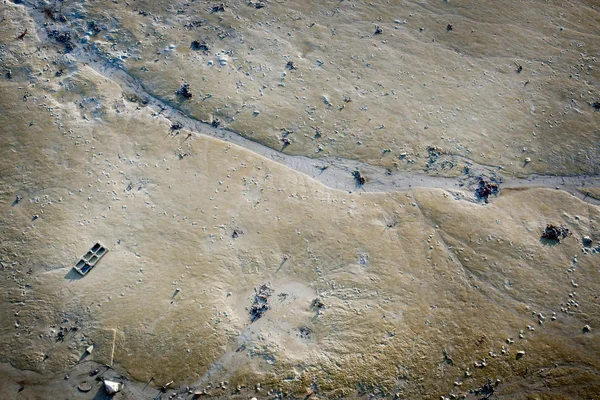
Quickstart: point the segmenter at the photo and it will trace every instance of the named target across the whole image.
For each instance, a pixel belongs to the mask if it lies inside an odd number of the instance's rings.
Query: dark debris
[[[497,195],[500,188],[497,182],[487,180],[481,177],[477,188],[475,191],[475,195],[477,199],[483,201],[488,202],[488,197],[491,195]]]
[[[198,40],[193,40],[191,43],[190,47],[192,50],[208,52],[210,50],[209,46],[206,42],[202,42]]]
[[[185,83],[174,93],[186,99],[190,99],[193,96],[190,90],[190,85],[187,83]]]
[[[552,224],[548,224],[545,229],[541,236],[541,238],[552,241],[560,243],[562,239],[566,238],[570,233],[568,229],[561,225],[557,226]]]
[[[225,11],[224,4],[222,3],[218,5],[212,7],[212,12],[214,13],[219,12],[223,12]]]
[[[238,237],[244,233],[243,231],[239,229],[235,229],[232,234],[232,238],[234,238],[234,239]]]
[[[443,152],[442,148],[435,146],[427,146],[426,151],[427,149],[428,155],[428,160],[426,164],[426,168],[429,169],[438,161],[438,159],[442,156]]]
[[[311,306],[311,308],[318,310],[321,310],[325,308],[325,305],[320,298],[316,298],[312,301]]]
[[[356,170],[352,172],[352,175],[356,181],[357,185],[361,186],[365,184],[366,183],[366,179],[361,173],[359,170]]]
[[[301,338],[307,339],[311,339],[310,338],[312,332],[310,328],[306,326],[301,326],[299,329],[299,333]]]
[[[485,400],[488,399],[493,395],[495,390],[490,379],[488,378],[486,383],[481,387],[480,388],[473,391],[474,394],[478,395],[482,395],[481,400]]]
[[[251,322],[255,321],[262,317],[266,311],[270,309],[268,302],[268,298],[270,297],[273,292],[271,288],[263,284],[258,290],[255,294],[254,299],[252,306],[250,310],[250,318]]]
[[[58,42],[64,45],[65,50],[67,53],[71,52],[74,48],[73,44],[71,42],[72,37],[71,32],[67,31],[63,31],[53,30],[48,33],[48,36]]]

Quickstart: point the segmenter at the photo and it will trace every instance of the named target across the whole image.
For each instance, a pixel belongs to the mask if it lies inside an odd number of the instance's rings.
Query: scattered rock
[[[88,346],[86,349],[86,353],[91,354],[92,354],[93,350],[94,350],[94,346],[92,345]]]
[[[49,37],[64,45],[65,51],[67,53],[71,52],[74,48],[73,44],[71,42],[72,37],[70,32],[68,31],[64,31],[62,32],[57,30],[53,30],[48,33]]]
[[[214,55],[219,66],[223,67],[228,65],[228,58],[227,54],[221,53],[223,52],[219,52]]]
[[[380,26],[376,25],[375,27],[375,31],[374,34],[377,35],[382,34],[383,32],[382,28]]]
[[[525,351],[521,350],[516,353],[516,359],[518,360],[524,356],[525,355]]]
[[[435,146],[427,146],[426,151],[427,149],[428,157],[426,164],[426,170],[432,169],[442,156],[442,155],[447,154],[441,147]],[[443,170],[448,166],[451,168],[455,165],[449,160],[445,159],[440,165]]]
[[[583,334],[584,333],[588,333],[591,332],[591,327],[589,325],[585,325],[582,329]]]

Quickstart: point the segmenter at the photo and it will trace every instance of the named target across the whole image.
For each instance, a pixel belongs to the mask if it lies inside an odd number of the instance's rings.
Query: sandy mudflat
[[[0,9],[0,332],[0,399],[104,399],[103,379],[125,383],[114,399],[266,398],[531,399],[586,399],[600,397],[600,230],[600,111],[599,33],[600,11],[596,2],[448,2],[269,1],[265,3],[184,1],[5,2]],[[72,267],[97,241],[109,250],[83,278]],[[541,238],[549,223],[569,230],[561,242]]]

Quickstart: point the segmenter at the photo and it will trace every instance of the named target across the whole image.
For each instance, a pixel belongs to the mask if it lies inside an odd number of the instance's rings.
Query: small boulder
[[[104,380],[104,386],[105,390],[109,395],[113,395],[117,393],[122,390],[123,385],[122,383],[108,380]]]

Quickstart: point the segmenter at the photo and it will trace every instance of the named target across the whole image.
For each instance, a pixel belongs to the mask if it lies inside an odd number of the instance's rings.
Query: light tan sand
[[[492,380],[496,398],[592,398],[599,395],[599,254],[582,250],[582,236],[590,236],[595,247],[600,241],[600,208],[563,191],[548,188],[503,188],[487,204],[473,200],[472,190],[413,187],[411,191],[365,192],[333,189],[303,173],[234,144],[183,129],[178,134],[169,129],[174,121],[135,101],[118,84],[93,68],[56,52],[61,50],[43,39],[44,31],[37,31],[27,5],[8,4],[0,11],[3,68],[11,68],[12,78],[0,81],[0,354],[3,398],[93,398],[103,394],[101,383],[87,373],[96,368],[109,377],[126,377],[126,389],[118,398],[156,398],[158,388],[174,380],[168,391],[190,399],[196,389],[221,398],[474,398],[472,391]],[[461,20],[470,22],[477,32],[488,27],[477,40],[462,42],[470,68],[483,74],[484,65],[506,64],[492,79],[504,86],[531,73],[523,60],[524,71],[517,75],[506,60],[514,54],[493,45],[496,23],[516,14],[505,7],[491,10],[488,19],[468,8],[452,5],[455,15],[428,19],[441,11],[431,5],[408,4],[396,7],[358,4],[354,12],[336,13],[335,7],[351,8],[350,2],[320,3],[313,10],[291,3],[268,2],[266,10],[228,2],[225,14],[199,14],[223,27],[236,21],[248,47],[265,39],[261,32],[248,27],[259,11],[283,18],[265,26],[270,34],[279,31],[297,54],[302,34],[331,48],[313,51],[315,60],[328,55],[323,68],[334,68],[329,62],[337,47],[344,58],[358,45],[342,39],[372,33],[378,12],[392,22],[376,22],[399,37],[408,24],[436,32],[436,46],[451,48],[446,35],[462,36]],[[483,164],[504,164],[508,172],[594,173],[594,163],[582,163],[585,141],[598,140],[596,114],[584,102],[579,121],[566,141],[546,136],[526,171],[520,146],[535,140],[526,135],[483,138],[466,129],[462,139],[476,150],[468,156]],[[398,119],[402,108],[418,115],[420,108],[406,99],[380,104],[376,94],[364,95],[369,111],[377,105],[414,153],[437,143],[441,127],[432,116],[419,120],[431,125],[417,140]],[[253,138],[272,145],[274,126],[284,126],[297,118],[298,109],[277,119],[271,105],[254,118],[251,112],[225,124]],[[101,13],[122,28],[111,35],[144,35],[133,4],[96,3],[77,7],[91,15]],[[217,68],[201,70],[187,78],[197,88],[203,73],[223,75],[219,88],[206,86],[214,97],[182,108],[202,119],[233,90],[224,74],[245,74]],[[330,154],[386,166],[373,149],[387,139],[364,136],[364,147],[355,147],[353,138],[331,145]],[[177,62],[165,65],[161,57],[143,82],[151,91],[169,96],[177,85]],[[490,133],[504,119],[535,125],[538,116],[522,115],[507,105],[474,102],[472,113],[498,114],[489,123]],[[589,26],[596,13],[590,8],[546,5],[546,15],[563,12],[566,35]],[[111,250],[85,278],[70,268],[98,240]],[[273,289],[269,311],[252,323],[249,312],[256,290],[264,283]],[[321,107],[323,92],[337,105],[345,91],[315,78],[306,96]],[[539,239],[547,223],[562,224],[572,233],[558,245]],[[277,90],[266,90],[260,104],[276,104],[301,87],[298,79]],[[542,103],[557,107],[560,88],[541,90],[539,82],[526,85]],[[177,26],[176,8],[147,4],[142,7],[162,16],[157,24]],[[265,68],[286,63],[282,52],[257,47]],[[295,142],[285,150],[312,156],[313,141],[295,132]],[[549,18],[534,12],[521,18],[531,18],[536,33],[551,37]],[[413,58],[429,69],[442,68],[436,53],[417,53],[412,43]],[[361,97],[325,115],[348,112],[362,125]],[[513,48],[523,46],[523,56],[545,49],[514,36]],[[163,48],[177,32],[165,31],[163,38],[148,37],[147,54],[160,39]],[[499,148],[510,140],[509,150],[518,153],[512,168]],[[305,73],[310,63],[301,56],[288,76]],[[418,32],[402,35],[409,47],[411,41],[419,41],[419,49],[430,44],[418,40]],[[287,24],[316,24],[287,36]],[[393,15],[415,13],[394,30]],[[427,157],[416,157],[412,167],[422,173]],[[94,389],[82,394],[76,387],[87,381]],[[265,71],[265,82],[284,71]],[[320,310],[310,306],[317,297],[324,305]],[[192,6],[204,11],[209,3],[194,2]],[[402,147],[394,145],[390,158],[397,157]],[[411,64],[409,72],[416,76],[422,72]],[[554,128],[544,127],[539,132],[549,136]],[[98,364],[115,364],[107,373]],[[444,31],[448,20],[455,25],[451,32]],[[69,25],[81,24],[69,14]],[[14,40],[26,28],[30,35]],[[583,22],[567,24],[576,15]],[[330,27],[324,21],[343,19]],[[475,155],[484,149],[489,159]],[[136,76],[137,64],[127,67]]]

